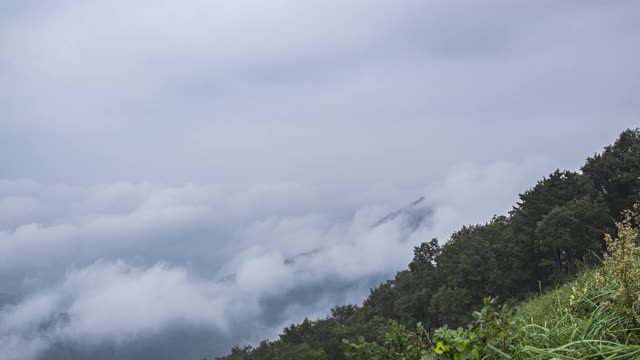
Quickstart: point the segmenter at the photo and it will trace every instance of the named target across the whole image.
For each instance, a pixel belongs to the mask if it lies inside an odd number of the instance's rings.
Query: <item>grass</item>
[[[640,359],[640,330],[633,320],[614,306],[611,301],[614,297],[618,288],[612,278],[610,286],[598,287],[599,279],[609,271],[604,267],[600,269],[584,272],[577,280],[552,292],[533,298],[519,307],[515,319],[516,336],[519,340],[514,344],[510,358],[517,359]]]
[[[511,349],[513,353],[508,358],[523,359],[640,359],[640,243],[640,234],[632,225],[632,214],[628,213],[626,221],[618,225],[618,239],[607,237],[608,252],[601,267],[583,272],[575,281],[547,294],[543,294],[522,304],[515,313],[512,329],[514,342]]]
[[[574,281],[548,293],[543,293],[524,302],[512,309],[505,305],[497,305],[496,299],[485,299],[485,307],[474,314],[474,322],[467,328],[450,329],[445,326],[435,331],[431,338],[420,323],[416,332],[408,332],[402,325],[392,324],[384,345],[368,343],[362,339],[357,343],[349,343],[348,354],[355,360],[429,360],[452,359],[456,360],[511,359],[515,360],[536,359],[578,360],[585,359],[640,360],[640,231],[632,225],[640,223],[640,217],[628,212],[625,221],[618,225],[618,238],[606,237],[607,252],[600,267],[583,271]],[[640,213],[640,206],[635,212]]]

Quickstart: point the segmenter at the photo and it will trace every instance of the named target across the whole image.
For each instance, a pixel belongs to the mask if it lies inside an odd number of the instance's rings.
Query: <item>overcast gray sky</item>
[[[634,1],[397,0],[155,1],[8,0],[0,3],[0,289],[16,305],[0,307],[0,358],[34,360],[61,344],[98,360],[107,347],[124,359],[150,355],[170,358],[225,352],[232,343],[253,342],[276,333],[281,326],[308,316],[323,316],[334,303],[361,302],[369,288],[407,265],[412,246],[436,236],[443,240],[462,224],[482,222],[509,209],[519,193],[556,168],[578,169],[584,159],[615,139],[623,129],[640,125],[640,2]],[[371,227],[380,217],[424,195],[425,201],[417,211],[426,218],[419,228],[409,227],[402,217],[378,227]],[[168,337],[174,340],[171,351],[161,347]],[[290,261],[303,253],[306,261]]]

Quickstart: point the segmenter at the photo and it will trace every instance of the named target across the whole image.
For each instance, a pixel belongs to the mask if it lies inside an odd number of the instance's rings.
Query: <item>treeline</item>
[[[484,359],[517,360],[555,359],[572,360],[598,359],[617,360],[640,359],[640,227],[640,203],[625,212],[625,219],[617,225],[617,237],[605,236],[607,250],[599,266],[582,270],[577,279],[549,292],[529,298],[515,307],[500,303],[494,298],[483,298],[484,308],[473,313],[473,320],[464,328],[451,329],[447,325],[428,332],[420,322],[411,330],[395,321],[391,321],[383,343],[368,342],[362,337],[356,342],[343,340],[348,345],[347,354],[352,360],[479,360]]]
[[[604,234],[616,234],[616,223],[622,220],[624,211],[640,200],[640,129],[623,131],[613,145],[607,146],[603,152],[587,159],[580,173],[557,170],[520,195],[519,200],[507,216],[495,216],[487,224],[462,227],[441,247],[436,239],[424,243],[414,249],[414,257],[407,269],[397,273],[396,277],[373,289],[362,306],[349,305],[332,308],[330,317],[313,321],[307,320],[284,329],[278,340],[261,342],[258,346],[234,347],[229,355],[217,360],[273,360],[320,359],[337,360],[346,359],[347,345],[342,340],[356,341],[360,337],[369,342],[383,343],[390,319],[411,329],[419,324],[429,331],[445,325],[454,328],[467,324],[472,320],[472,312],[483,307],[482,299],[491,296],[513,301],[522,299],[542,288],[554,287],[574,278],[580,267],[599,264],[606,247]]]

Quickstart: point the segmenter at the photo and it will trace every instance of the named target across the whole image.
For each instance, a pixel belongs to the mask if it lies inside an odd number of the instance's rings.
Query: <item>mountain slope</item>
[[[616,221],[623,221],[626,217],[620,210],[640,202],[640,129],[624,131],[614,144],[606,147],[603,152],[587,159],[581,173],[557,170],[520,195],[520,199],[507,216],[496,216],[485,224],[466,226],[454,233],[444,245],[440,246],[437,240],[427,241],[414,249],[414,257],[407,269],[397,273],[396,277],[375,288],[361,306],[348,305],[335,307],[328,318],[308,321],[285,328],[277,340],[261,342],[257,347],[235,347],[229,355],[219,360],[323,359],[340,360],[348,358],[344,351],[360,346],[370,354],[351,354],[365,359],[398,359],[403,357],[385,357],[384,349],[398,341],[407,343],[405,329],[421,326],[419,343],[426,346],[419,351],[433,352],[433,344],[423,340],[441,337],[442,346],[452,347],[445,341],[450,337],[476,336],[472,333],[436,331],[445,325],[455,328],[479,321],[471,315],[478,311],[488,316],[499,303],[483,304],[482,298],[498,297],[501,302],[516,303],[539,292],[540,288],[548,289],[576,279],[581,268],[598,266],[606,251],[605,234],[617,235]],[[570,340],[553,332],[541,333],[555,336],[557,346],[571,346]],[[519,322],[521,329],[539,329],[540,324]],[[594,322],[587,330],[598,337]],[[601,344],[599,354],[607,353],[606,345]],[[441,348],[444,358],[454,353]],[[586,319],[576,318],[576,323],[587,324]],[[570,319],[566,313],[557,319]],[[421,206],[420,201],[407,207]],[[528,334],[515,331],[523,338]],[[590,347],[590,340],[581,344]],[[621,348],[616,345],[611,352]],[[470,359],[476,354],[467,354]],[[343,343],[346,338],[350,345]]]

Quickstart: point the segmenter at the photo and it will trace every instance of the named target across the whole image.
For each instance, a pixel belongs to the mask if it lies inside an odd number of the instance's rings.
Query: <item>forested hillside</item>
[[[590,351],[598,358],[630,359],[640,355],[638,302],[640,291],[637,283],[625,283],[638,268],[637,235],[632,229],[638,221],[624,212],[640,201],[640,129],[624,131],[613,144],[586,160],[579,173],[557,170],[520,195],[519,200],[507,215],[495,216],[485,224],[466,226],[456,232],[442,245],[435,239],[425,242],[414,249],[414,256],[407,269],[397,273],[396,277],[375,288],[361,306],[349,305],[332,308],[329,318],[307,321],[284,328],[278,340],[262,342],[255,347],[235,347],[229,355],[218,360],[373,359],[429,359],[436,355],[442,358],[469,359],[484,357],[548,358],[558,355],[544,350],[536,354],[536,341],[550,348],[562,346],[576,340],[570,336],[581,329],[591,335],[583,337],[587,348],[574,353],[560,352],[570,358],[579,358]],[[515,304],[543,291],[555,289],[569,281],[577,282],[556,292],[539,297],[514,311],[501,308],[505,304]],[[545,332],[540,322],[556,327],[557,333]],[[623,241],[606,240],[605,234],[620,237]],[[557,314],[556,323],[544,317]],[[471,324],[468,330],[449,330]],[[619,250],[612,244],[628,244]],[[625,350],[614,345],[625,342]],[[603,341],[611,344],[612,350],[603,345]],[[602,343],[590,342],[592,338]]]

